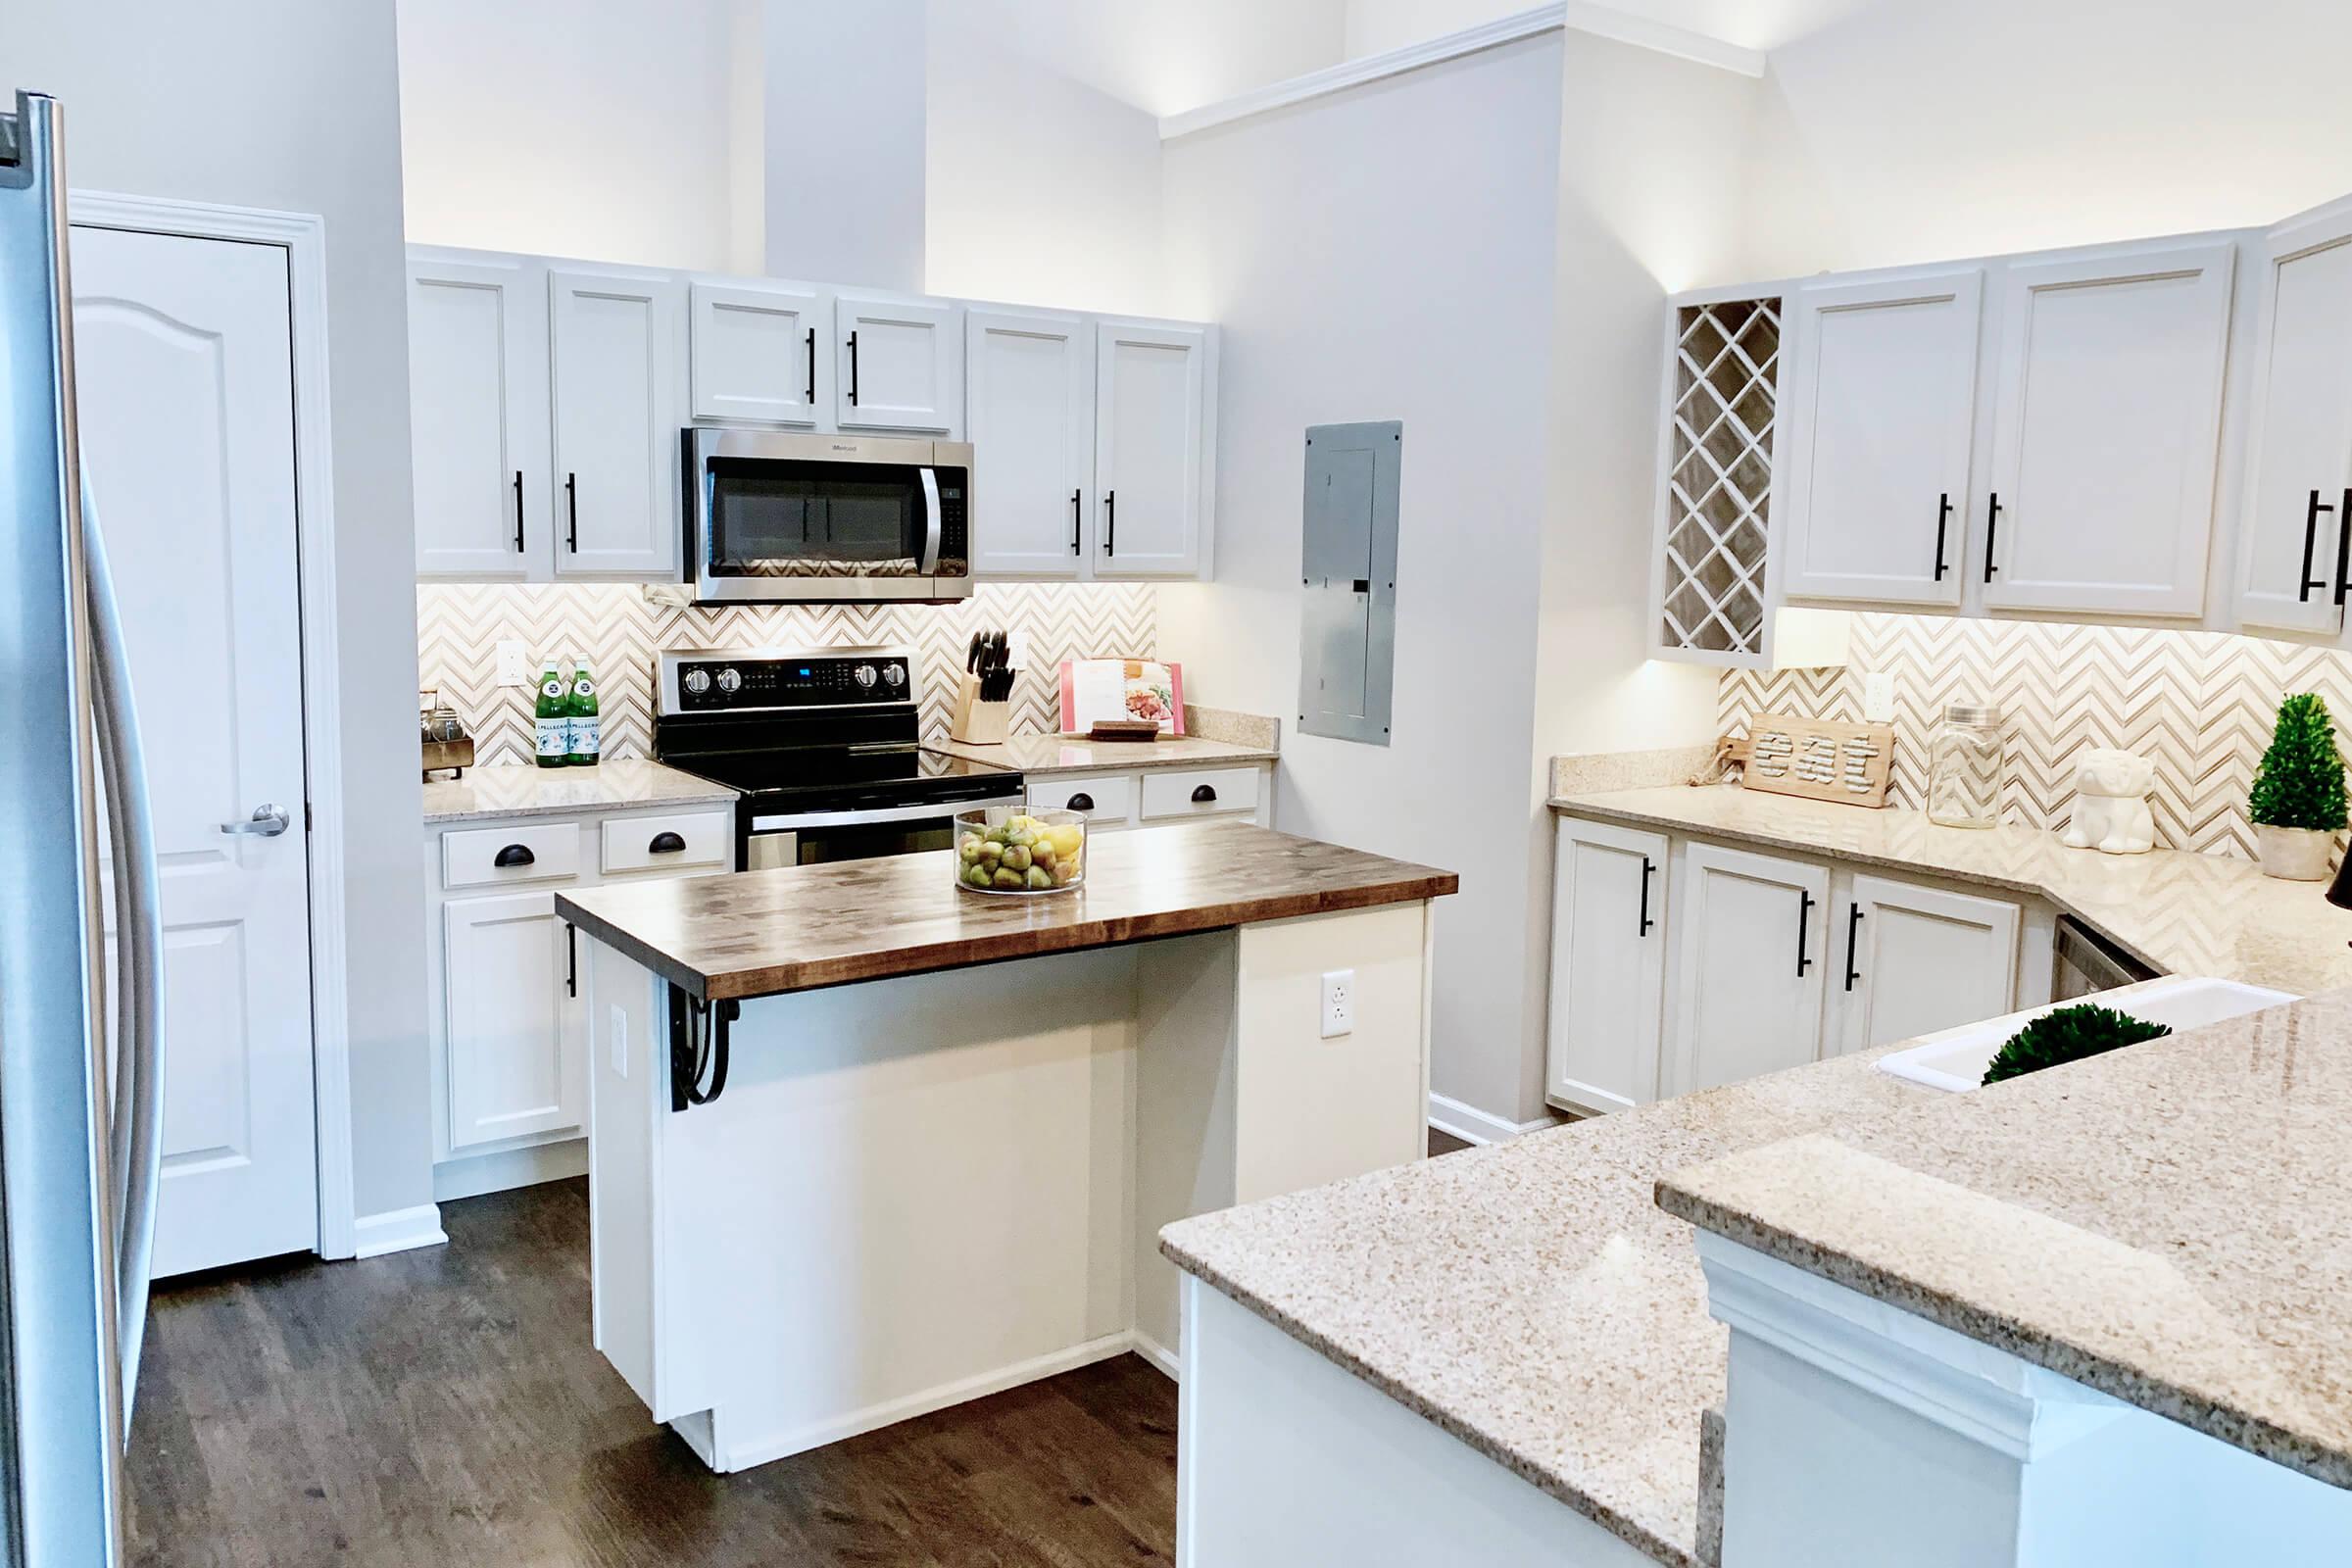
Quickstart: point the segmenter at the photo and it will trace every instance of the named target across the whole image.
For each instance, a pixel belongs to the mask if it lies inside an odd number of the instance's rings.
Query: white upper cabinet
[[[2352,201],[2282,225],[2267,237],[2257,335],[2240,561],[2239,614],[2246,626],[2320,632],[2340,631],[2352,554]]]
[[[2002,270],[1992,470],[1980,562],[1985,606],[2130,615],[2198,616],[2204,606],[2235,246],[2221,242],[2138,247],[2095,258],[2013,263]]]
[[[546,270],[534,260],[478,255],[457,260],[417,251],[409,261],[411,432],[418,575],[482,580],[518,580],[545,575],[551,539]]]
[[[1657,1097],[1667,925],[1668,839],[1611,824],[1562,817],[1558,818],[1550,977],[1549,1034],[1545,1087],[1547,1097],[1592,1111],[1612,1111],[1649,1102]]]
[[[963,425],[963,346],[956,308],[952,303],[845,292],[835,296],[836,421],[841,429],[907,430],[956,437]]]
[[[753,422],[807,427],[817,424],[832,396],[832,300],[829,293],[806,286],[696,281],[691,285],[689,307],[693,417],[698,420]]]
[[[1964,579],[1983,279],[1979,269],[1895,280],[1807,285],[1794,293],[1788,314],[1792,359],[1780,401],[1781,433],[1775,459],[1784,468],[1786,528],[1783,589],[1790,598],[1957,607]]]
[[[1204,328],[1103,321],[1097,336],[1095,481],[1102,507],[1093,567],[1097,576],[1181,577],[1203,571],[1208,469],[1204,446],[1208,425],[1210,335]]]
[[[974,308],[966,312],[967,432],[977,458],[972,519],[975,572],[1037,577],[1078,577],[1089,569],[1086,542],[1094,522],[1095,362],[1092,328],[1079,317]]]
[[[1829,872],[1821,865],[1696,843],[1687,846],[1675,918],[1678,938],[1674,1048],[1663,1093],[1670,1096],[1730,1083],[1813,1060],[1819,1054],[1825,995]]]
[[[1843,965],[1838,1050],[1846,1053],[1893,1043],[2005,1013],[2014,1007],[2022,911],[2015,903],[1907,884],[1877,876],[1855,875],[1840,916],[1842,927],[1836,933]]]
[[[662,578],[677,572],[682,526],[678,472],[685,399],[682,357],[686,289],[677,279],[636,272],[561,270],[550,272],[554,466],[557,485],[555,565],[558,576]]]

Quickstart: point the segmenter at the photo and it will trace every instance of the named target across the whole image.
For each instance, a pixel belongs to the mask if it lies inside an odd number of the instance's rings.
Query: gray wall
[[[418,867],[419,785],[410,727],[416,664],[400,156],[393,11],[389,0],[222,0],[196,6],[176,0],[10,0],[0,37],[0,88],[49,91],[65,104],[70,182],[79,188],[322,214],[327,222],[337,593],[341,657],[336,712],[344,762],[345,857],[357,1207],[364,1216],[430,1201],[429,1078],[423,1045],[422,892]]]
[[[1462,892],[1439,906],[1434,1010],[1435,1091],[1505,1117],[1526,1118],[1526,976],[1543,935],[1527,921],[1531,879],[1545,874],[1527,856],[1542,522],[1544,518],[1562,57],[1556,33],[1171,142],[1164,167],[1172,310],[1222,323],[1216,584],[1161,589],[1161,651],[1186,662],[1189,689],[1220,707],[1297,715],[1303,427],[1314,422],[1403,419],[1394,746],[1383,749],[1286,732],[1277,826],[1459,871]]]

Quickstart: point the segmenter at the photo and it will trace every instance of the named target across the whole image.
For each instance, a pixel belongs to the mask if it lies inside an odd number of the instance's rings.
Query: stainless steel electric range
[[[953,813],[980,805],[1019,805],[1025,792],[1020,772],[923,748],[916,693],[917,655],[906,648],[862,647],[821,649],[700,649],[663,652],[658,660],[654,747],[660,761],[741,791],[736,823],[736,868],[745,869],[854,859],[950,847]]]

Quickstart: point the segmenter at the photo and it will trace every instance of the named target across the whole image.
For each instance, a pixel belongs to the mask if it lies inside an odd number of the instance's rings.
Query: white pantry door
[[[165,930],[163,1162],[153,1272],[158,1277],[316,1247],[317,1207],[289,295],[286,252],[275,246],[76,226],[71,238],[81,451],[116,575],[151,788]],[[223,832],[269,806],[287,812],[289,828],[274,836]]]

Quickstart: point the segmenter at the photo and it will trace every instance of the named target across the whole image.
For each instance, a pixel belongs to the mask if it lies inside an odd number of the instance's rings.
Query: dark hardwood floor
[[[712,1476],[648,1413],[589,1345],[585,1181],[574,1181],[443,1205],[450,1246],[356,1263],[281,1262],[171,1285],[156,1293],[128,1469],[133,1562],[147,1568],[276,1568],[312,1564],[622,1568],[1086,1568],[1172,1561],[1176,1390],[1157,1370],[1130,1355],[729,1477]]]

